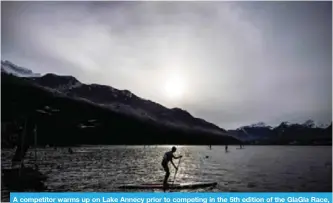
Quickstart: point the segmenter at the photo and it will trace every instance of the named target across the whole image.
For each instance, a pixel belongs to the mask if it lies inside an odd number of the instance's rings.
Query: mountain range
[[[72,76],[62,76],[50,73],[43,75],[34,72],[25,68],[20,67],[9,61],[1,61],[2,89],[2,122],[9,130],[22,129],[22,118],[32,117],[38,125],[39,138],[45,144],[53,145],[66,144],[146,144],[150,143],[163,144],[225,144],[240,143],[237,139],[229,136],[227,131],[213,124],[202,119],[193,117],[189,112],[179,108],[167,108],[155,102],[141,98],[127,90],[119,90],[109,86],[96,84],[84,84]],[[68,140],[61,136],[67,135]]]
[[[30,70],[16,65],[9,61],[5,60],[6,61],[1,61],[1,72],[3,72],[14,75],[18,77],[40,77],[41,75],[37,73],[34,73]]]
[[[255,124],[241,127],[235,130],[228,130],[229,134],[245,143],[252,144],[263,144],[292,145],[332,145],[332,123],[327,126],[316,126],[312,120],[308,120],[302,124],[296,123],[283,122],[275,127],[269,126],[262,122]]]
[[[72,76],[61,76],[50,73],[42,75],[25,68],[16,65],[8,61],[1,61],[2,107],[2,133],[2,146],[11,146],[24,126],[25,118],[32,118],[38,126],[39,141],[41,144],[56,145],[95,144],[237,144],[242,142],[249,144],[311,144],[330,145],[332,141],[332,124],[328,126],[315,126],[313,121],[309,120],[302,124],[283,122],[274,128],[262,122],[227,131],[202,119],[193,117],[189,112],[179,108],[167,108],[157,103],[140,97],[127,90],[119,90],[110,86],[95,84],[84,84]]]

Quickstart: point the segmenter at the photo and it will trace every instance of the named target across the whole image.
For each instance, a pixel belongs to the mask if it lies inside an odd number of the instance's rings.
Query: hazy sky
[[[308,119],[326,123],[332,120],[332,2],[1,2],[1,19],[2,23],[1,50],[2,58],[40,73],[52,72],[63,75],[72,75],[85,83],[96,83],[109,85],[119,89],[128,89],[138,96],[155,101],[169,107],[179,107],[187,110],[193,115],[214,123],[228,129],[263,121],[274,126],[282,121],[303,122]]]

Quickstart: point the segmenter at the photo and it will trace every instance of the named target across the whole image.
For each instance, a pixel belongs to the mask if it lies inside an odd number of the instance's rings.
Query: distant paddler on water
[[[176,152],[176,147],[172,147],[171,151],[166,152],[163,157],[162,163],[161,163],[164,170],[166,172],[165,177],[163,182],[163,186],[165,190],[168,186],[168,179],[170,175],[169,166],[168,168],[168,164],[170,161],[176,170],[178,170],[178,167],[173,163],[172,159],[179,159],[183,157],[181,156],[177,156],[179,157],[174,156],[174,152]]]

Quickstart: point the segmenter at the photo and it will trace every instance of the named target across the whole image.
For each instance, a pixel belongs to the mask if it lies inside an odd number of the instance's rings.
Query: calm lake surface
[[[218,182],[218,186],[214,188],[208,188],[188,191],[207,191],[212,192],[237,191],[332,191],[332,146],[245,146],[245,149],[236,149],[240,146],[229,146],[229,152],[225,153],[224,146],[212,146],[211,150],[206,146],[179,146],[176,155],[181,154],[183,158],[175,182],[211,181]],[[101,191],[105,192],[118,191],[117,187],[124,184],[139,183],[137,184],[163,182],[164,172],[161,166],[162,155],[172,147],[169,146],[86,146],[72,148],[75,153],[69,155],[68,148],[38,148],[38,161],[41,172],[49,176],[46,185],[50,191]],[[14,150],[3,149],[2,154],[2,168],[10,168],[10,160],[14,153]],[[27,155],[26,162],[32,163],[34,152],[31,148]],[[2,197],[6,198],[8,191],[3,185],[2,190]],[[170,179],[174,178],[174,168],[170,165],[171,172]],[[179,160],[175,160],[176,165]]]

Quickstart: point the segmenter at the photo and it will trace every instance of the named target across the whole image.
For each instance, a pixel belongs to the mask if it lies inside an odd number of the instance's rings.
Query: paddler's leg
[[[170,175],[169,169],[167,164],[163,164],[163,167],[166,173],[165,176],[163,183],[163,186],[164,192],[168,186],[168,179]]]

